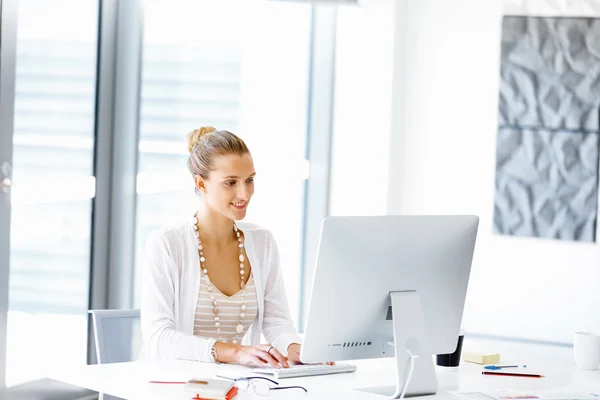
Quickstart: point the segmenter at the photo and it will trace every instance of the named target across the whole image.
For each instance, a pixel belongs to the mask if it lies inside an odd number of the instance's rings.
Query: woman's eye
[[[247,183],[254,183],[254,178],[251,178],[247,180]]]
[[[235,183],[235,181],[227,181],[229,182],[225,182],[226,186],[233,186]]]

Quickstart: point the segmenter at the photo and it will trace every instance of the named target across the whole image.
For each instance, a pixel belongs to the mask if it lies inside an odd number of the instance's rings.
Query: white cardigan
[[[141,358],[170,359],[174,358],[211,362],[210,349],[215,340],[193,336],[195,311],[200,285],[200,268],[196,234],[191,221],[173,227],[154,231],[149,235],[145,249],[142,279],[141,314],[141,324],[143,343]],[[269,231],[254,224],[236,222],[237,226],[245,233],[245,249],[251,265],[257,291],[258,315],[243,339],[241,344],[248,345],[260,344],[262,333],[267,341],[286,356],[288,346],[292,343],[301,343],[292,323],[280,268],[278,248],[273,236]]]

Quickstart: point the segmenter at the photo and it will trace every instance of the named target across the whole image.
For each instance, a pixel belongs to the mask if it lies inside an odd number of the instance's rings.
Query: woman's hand
[[[300,364],[302,363],[300,360],[301,345],[296,343],[292,343],[292,344],[288,346],[288,354],[287,359],[292,362]],[[335,362],[327,362],[328,365],[335,365]]]
[[[289,367],[287,360],[276,348],[268,344],[264,344],[249,346],[235,345],[230,343],[216,342],[217,357],[217,361],[227,363],[235,363],[243,365],[262,367],[267,366],[271,366],[275,368]]]

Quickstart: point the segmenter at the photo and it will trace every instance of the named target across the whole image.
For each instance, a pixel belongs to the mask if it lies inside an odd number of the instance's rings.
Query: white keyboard
[[[282,368],[278,369],[273,367],[254,368],[249,371],[253,373],[271,375],[275,378],[287,378],[309,376],[354,372],[357,369],[356,365],[350,364],[343,364],[329,365],[322,363],[324,364],[300,364],[292,365],[288,368]]]

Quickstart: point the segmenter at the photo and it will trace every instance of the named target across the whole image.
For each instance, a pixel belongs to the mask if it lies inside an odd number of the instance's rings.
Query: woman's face
[[[242,220],[246,215],[247,208],[254,191],[254,179],[255,173],[253,161],[250,154],[238,155],[231,154],[231,155],[218,156],[213,159],[213,169],[209,174],[208,179],[203,180],[204,188],[203,195],[207,203],[215,210],[227,217],[233,220]]]

